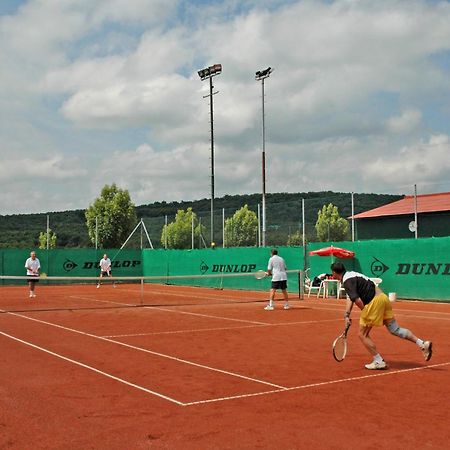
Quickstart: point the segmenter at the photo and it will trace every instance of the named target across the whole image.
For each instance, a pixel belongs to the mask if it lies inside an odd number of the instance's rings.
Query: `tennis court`
[[[396,301],[394,309],[400,323],[434,343],[434,357],[426,363],[415,345],[390,336],[384,329],[373,330],[373,336],[389,365],[389,370],[372,372],[362,368],[369,359],[356,334],[356,313],[349,334],[349,352],[344,362],[338,364],[331,355],[331,343],[342,330],[344,300],[292,299],[290,310],[283,310],[280,302],[274,312],[263,310],[268,293],[261,292],[160,285],[148,286],[143,294],[141,285],[113,285],[38,286],[36,299],[28,299],[26,286],[1,286],[0,343],[1,410],[0,431],[0,449],[211,449],[388,448],[448,448],[449,431],[448,390],[450,379],[450,304]],[[146,302],[137,303],[144,294]]]

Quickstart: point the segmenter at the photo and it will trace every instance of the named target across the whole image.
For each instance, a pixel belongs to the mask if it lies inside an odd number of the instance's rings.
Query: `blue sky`
[[[450,191],[450,3],[446,1],[407,0],[337,0],[333,1],[233,0],[188,1],[178,0],[3,0],[0,4],[0,117],[0,214],[59,211],[89,207],[105,184],[115,183],[129,191],[136,205],[157,201],[190,200],[210,198],[210,146],[208,92],[208,83],[200,81],[197,70],[221,62],[224,72],[213,79],[218,94],[214,96],[215,168],[215,196],[261,192],[261,84],[253,79],[256,71],[270,66],[276,69],[265,82],[266,144],[266,192],[342,191],[411,194],[416,183],[419,193]]]

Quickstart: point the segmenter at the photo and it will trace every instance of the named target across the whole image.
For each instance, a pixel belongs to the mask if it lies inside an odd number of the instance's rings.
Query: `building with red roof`
[[[450,236],[450,192],[443,193],[437,193],[412,196],[406,196],[402,199],[374,209],[354,215],[356,236],[357,240],[372,239],[415,238],[416,232],[415,216],[417,212],[417,237],[435,237]]]

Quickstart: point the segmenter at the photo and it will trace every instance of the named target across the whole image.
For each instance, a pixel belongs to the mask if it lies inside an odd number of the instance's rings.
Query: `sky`
[[[413,195],[416,184],[418,194],[450,191],[450,1],[429,0],[1,0],[0,11],[0,215],[87,209],[107,183],[128,190],[135,206],[161,201],[192,201],[211,197],[211,163],[209,82],[199,80],[198,71],[213,64],[222,64],[222,73],[214,77],[214,197],[227,195],[260,193],[262,189],[262,82],[255,79],[255,72],[271,66],[274,70],[264,83],[266,193],[324,191]]]

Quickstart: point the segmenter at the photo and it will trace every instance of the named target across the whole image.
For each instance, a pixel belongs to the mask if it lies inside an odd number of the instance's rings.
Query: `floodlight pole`
[[[222,68],[222,64],[215,64],[197,72],[201,80],[209,79],[209,94],[203,98],[209,97],[210,101],[210,125],[211,147],[211,229],[210,231],[211,235],[211,239],[210,244],[214,243],[214,209],[215,187],[215,182],[214,177],[215,177],[214,154],[214,131],[213,108],[213,97],[217,92],[213,92],[213,88],[214,88],[212,80],[213,76],[221,74]]]
[[[213,89],[212,76],[210,76],[209,79],[210,95],[209,93],[210,103],[210,125],[211,147],[211,157],[210,155],[211,161],[211,228],[210,232],[211,236],[210,244],[214,243],[214,209],[215,187],[215,176],[214,153],[214,137],[213,114]]]
[[[274,70],[270,67],[264,70],[256,72],[255,78],[257,81],[261,81],[262,91],[262,230],[261,237],[263,248],[266,244],[266,178],[265,169],[266,165],[265,160],[265,80]]]

